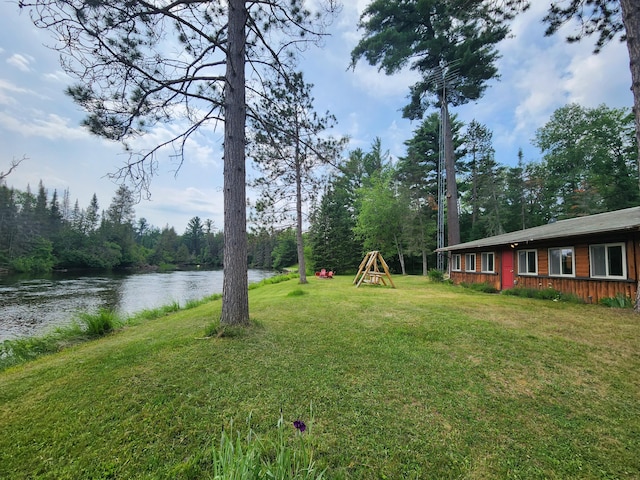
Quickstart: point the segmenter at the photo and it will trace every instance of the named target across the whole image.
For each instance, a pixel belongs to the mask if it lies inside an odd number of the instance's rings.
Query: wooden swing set
[[[387,265],[379,251],[371,251],[366,254],[359,267],[358,272],[353,282],[358,287],[363,283],[378,285],[381,283],[386,286],[385,276],[388,280],[392,288],[395,288]],[[382,268],[383,271],[380,270],[379,263]]]

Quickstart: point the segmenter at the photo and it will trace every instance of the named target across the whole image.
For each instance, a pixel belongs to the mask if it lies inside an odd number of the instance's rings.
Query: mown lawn
[[[223,429],[247,429],[248,418],[256,435],[272,436],[281,411],[293,438],[293,420],[303,419],[310,427],[304,435],[327,479],[449,479],[589,479],[640,478],[640,317],[631,311],[477,293],[457,287],[429,283],[424,277],[394,277],[397,289],[351,285],[351,276],[325,280],[312,278],[307,286],[294,280],[249,291],[253,326],[237,336],[204,339],[205,327],[219,314],[219,300],[127,328],[114,334],[0,373],[0,479],[163,478],[212,478],[210,457]]]

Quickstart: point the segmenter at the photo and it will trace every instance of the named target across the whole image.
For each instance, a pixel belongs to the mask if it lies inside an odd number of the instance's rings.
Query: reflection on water
[[[40,334],[53,327],[70,323],[78,312],[94,312],[101,308],[115,309],[120,315],[127,316],[145,309],[151,309],[177,302],[183,307],[189,300],[197,300],[215,293],[222,293],[222,270],[196,270],[161,273],[151,273],[120,275],[114,274],[91,276],[79,276],[71,274],[57,273],[38,278],[13,276],[0,276],[0,342],[7,339]],[[249,282],[256,282],[273,275],[273,271],[249,270],[248,274]]]

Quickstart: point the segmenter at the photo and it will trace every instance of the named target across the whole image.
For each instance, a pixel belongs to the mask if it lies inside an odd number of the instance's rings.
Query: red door
[[[514,287],[514,255],[512,250],[503,250],[501,258],[501,284],[503,290],[509,289]]]

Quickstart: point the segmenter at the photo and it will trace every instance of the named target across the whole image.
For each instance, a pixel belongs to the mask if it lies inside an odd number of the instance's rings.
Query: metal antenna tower
[[[431,81],[434,82],[437,89],[442,91],[440,106],[439,147],[439,152],[437,174],[438,203],[437,218],[437,249],[441,248],[445,246],[445,222],[444,213],[446,201],[446,147],[444,122],[449,121],[447,103],[447,88],[455,84],[458,79],[458,71],[454,68],[459,62],[455,61],[450,64],[443,60],[435,71],[431,74]],[[445,256],[444,252],[437,252],[437,269],[441,271],[445,271]]]

